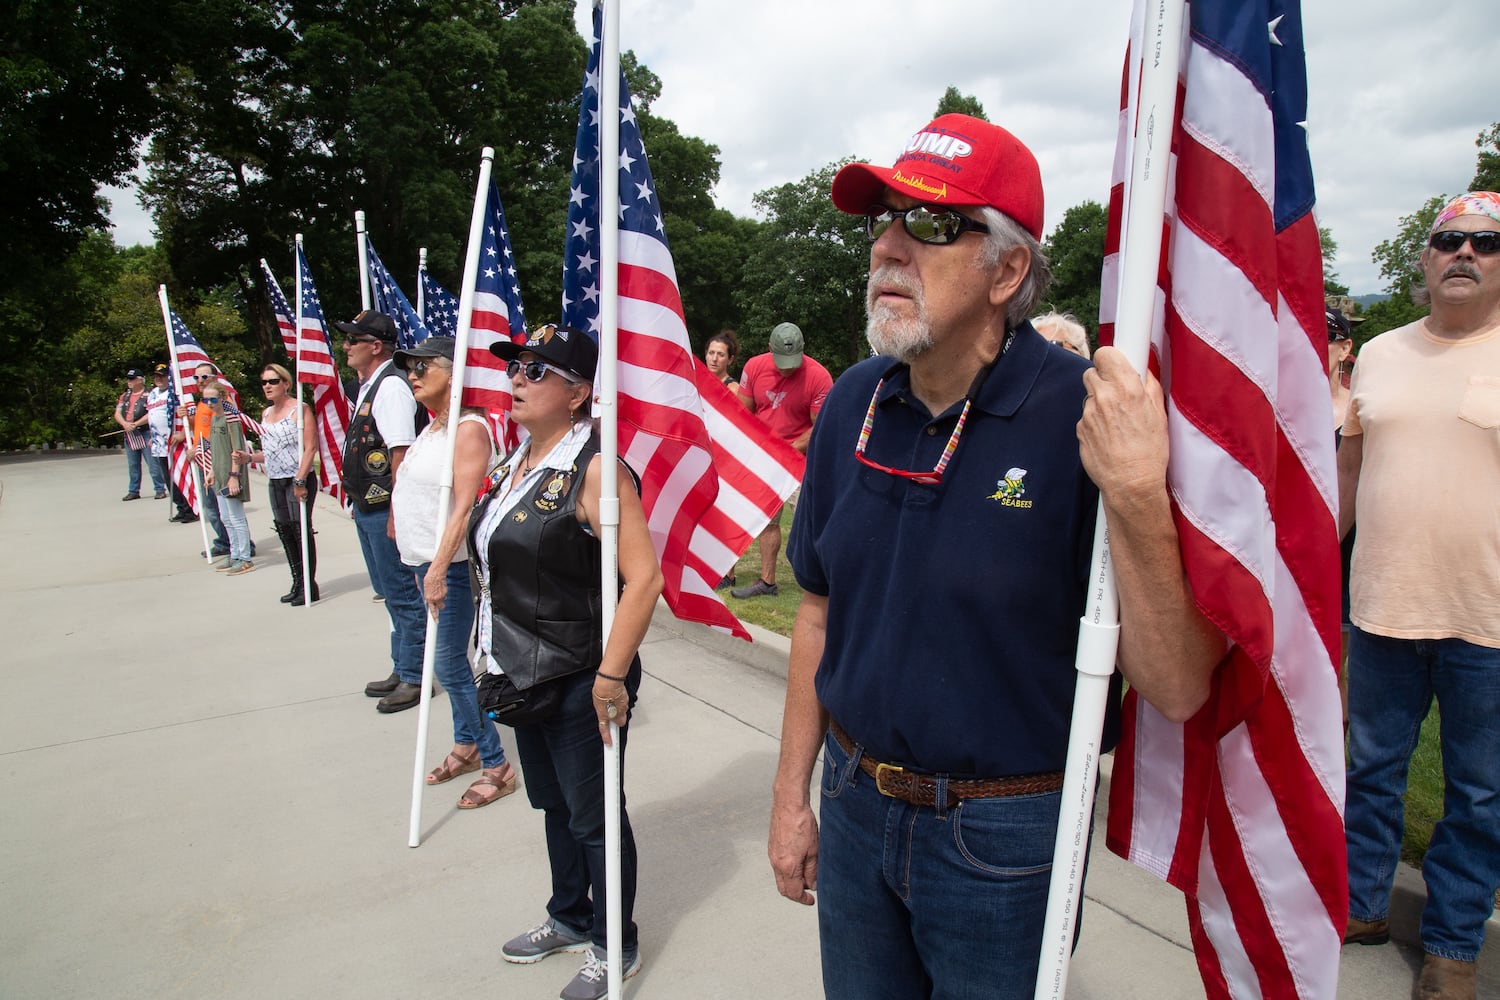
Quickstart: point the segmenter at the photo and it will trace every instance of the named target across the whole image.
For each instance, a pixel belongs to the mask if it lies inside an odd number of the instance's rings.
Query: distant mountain
[[[1380,294],[1369,294],[1352,296],[1353,301],[1359,304],[1362,310],[1378,302],[1384,301],[1390,298],[1389,294],[1382,293]]]

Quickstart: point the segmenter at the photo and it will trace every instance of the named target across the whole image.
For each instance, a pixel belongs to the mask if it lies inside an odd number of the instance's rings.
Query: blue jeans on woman
[[[817,905],[824,989],[827,1000],[1029,1000],[1034,993],[1062,792],[1006,797],[964,799],[952,808],[921,807],[884,795],[830,734],[825,739],[821,792]]]
[[[454,741],[455,745],[474,745],[478,747],[483,768],[495,768],[505,763],[505,753],[494,723],[481,713],[477,699],[477,690],[467,654],[468,642],[474,619],[474,608],[467,562],[450,563],[445,575],[447,593],[443,607],[438,617],[434,671],[437,679],[447,693],[453,719]],[[419,593],[431,564],[425,563],[412,569]]]
[[[249,561],[251,557],[251,537],[244,502],[237,498],[220,495],[217,497],[219,513],[229,536],[230,559],[240,561]]]
[[[553,894],[546,907],[550,918],[577,936],[589,936],[602,955],[606,945],[606,900],[604,828],[603,745],[593,704],[594,671],[589,669],[560,681],[566,688],[558,715],[542,723],[515,727],[516,743],[530,805],[543,811]],[[638,948],[638,932],[632,916],[637,884],[637,851],[623,796],[624,762],[628,729],[620,729],[621,790],[620,833],[622,916],[622,947],[627,964]],[[642,674],[638,657],[629,671],[626,686],[633,706]]]
[[[1500,882],[1500,649],[1479,646],[1460,639],[1394,639],[1353,628],[1349,648],[1349,762],[1345,816],[1351,917],[1368,921],[1386,919],[1402,840],[1408,765],[1435,695],[1440,715],[1440,742],[1445,783],[1443,816],[1435,826],[1423,866],[1427,895],[1420,936],[1425,952],[1457,961],[1475,961],[1484,939],[1485,923],[1494,908],[1494,889]]]

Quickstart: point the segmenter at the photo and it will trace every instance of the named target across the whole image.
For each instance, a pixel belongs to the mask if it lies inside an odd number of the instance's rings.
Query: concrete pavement
[[[422,847],[405,846],[417,712],[380,717],[362,686],[388,672],[385,611],[372,601],[352,526],[334,509],[318,510],[321,603],[297,610],[276,602],[289,584],[263,499],[249,508],[261,555],[256,572],[230,580],[205,568],[197,527],[166,523],[167,502],[118,502],[123,461],[118,452],[0,457],[0,662],[6,696],[0,708],[0,882],[7,916],[0,925],[0,997],[456,997],[552,998],[576,969],[570,956],[520,968],[499,961],[498,944],[541,919],[548,888],[541,820],[519,794],[472,813],[453,808],[467,780],[424,790]],[[625,993],[639,998],[818,998],[816,913],[777,897],[763,853],[770,786],[777,751],[786,641],[763,632],[750,646],[659,615],[641,652],[648,677],[632,730],[626,784],[642,859],[638,911],[645,965]],[[1072,998],[1187,998],[1201,996],[1179,895],[1095,845]],[[1421,954],[1415,940],[1423,884],[1407,869],[1398,883],[1390,947],[1345,949],[1339,998],[1408,998]],[[449,749],[450,715],[441,695],[433,702],[428,768]],[[1491,947],[1481,961],[1481,995],[1500,996],[1500,969]]]

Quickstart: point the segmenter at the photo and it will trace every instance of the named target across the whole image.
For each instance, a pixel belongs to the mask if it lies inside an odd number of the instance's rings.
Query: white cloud
[[[749,215],[754,192],[795,179],[848,154],[889,161],[906,138],[927,120],[947,85],[980,99],[990,117],[1033,147],[1043,168],[1049,230],[1069,207],[1087,199],[1106,201],[1129,7],[1125,1],[1053,0],[1039,5],[995,4],[986,0],[936,0],[920,7],[896,0],[765,0],[749,5],[700,0],[632,0],[624,8],[620,42],[662,78],[663,93],[655,109],[689,133],[721,147],[722,177],[715,194],[723,208]],[[1304,4],[1310,91],[1309,137],[1318,192],[1318,217],[1341,244],[1336,269],[1356,293],[1380,291],[1382,282],[1368,256],[1375,244],[1394,235],[1397,221],[1434,195],[1462,191],[1474,175],[1476,134],[1500,117],[1489,75],[1500,57],[1492,0],[1454,0],[1439,6],[1397,0],[1307,0]],[[577,15],[581,32],[589,32],[589,4],[582,1]]]

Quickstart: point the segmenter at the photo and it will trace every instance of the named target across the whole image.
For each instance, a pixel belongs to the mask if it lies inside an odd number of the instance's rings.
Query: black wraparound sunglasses
[[[1467,232],[1456,230],[1443,230],[1432,234],[1429,239],[1429,246],[1441,252],[1448,253],[1456,252],[1468,241],[1475,253],[1487,255],[1500,252],[1500,231],[1491,231]]]
[[[988,226],[953,210],[936,209],[923,204],[905,209],[896,209],[877,204],[866,211],[866,234],[873,243],[899,218],[907,234],[918,241],[933,245],[947,245],[956,241],[967,231],[990,233]]]

